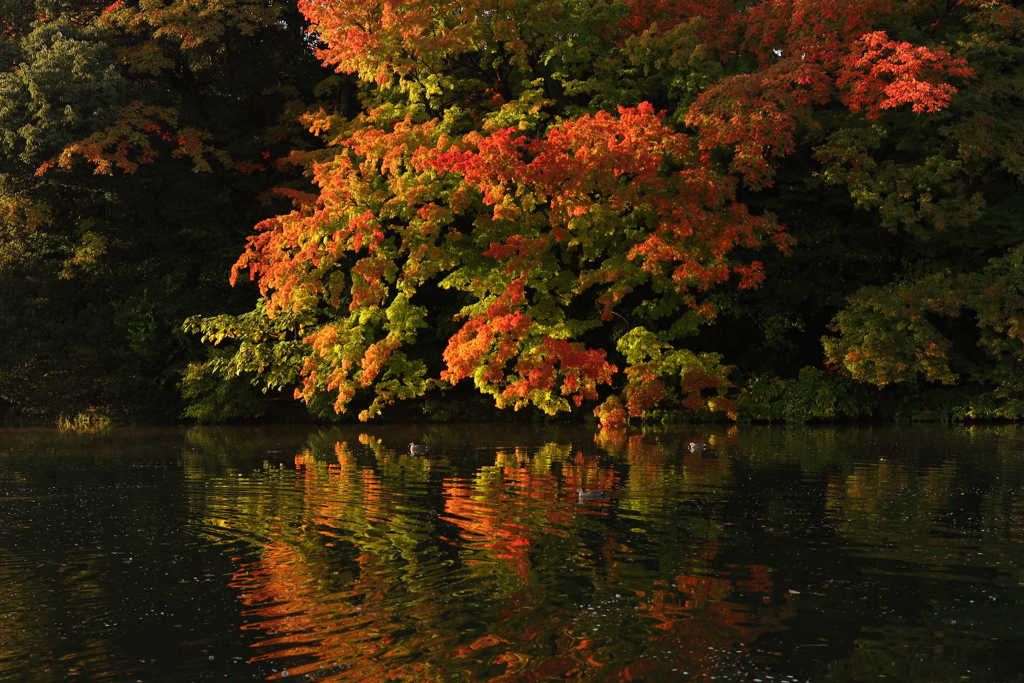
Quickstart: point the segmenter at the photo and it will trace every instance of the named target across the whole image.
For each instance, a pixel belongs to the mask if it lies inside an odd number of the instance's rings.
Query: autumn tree
[[[865,0],[845,3],[773,0],[746,7],[730,3],[522,2],[299,2],[319,46],[318,57],[340,73],[356,76],[363,108],[356,114],[327,108],[309,112],[302,121],[323,140],[326,150],[295,159],[306,163],[315,188],[311,193],[290,192],[295,210],[260,223],[233,271],[256,282],[263,294],[256,309],[240,316],[193,318],[186,327],[222,347],[206,364],[192,366],[188,382],[244,377],[265,388],[294,389],[319,414],[342,413],[357,405],[362,420],[396,401],[470,381],[500,407],[534,406],[550,414],[599,404],[595,411],[604,426],[621,424],[660,405],[736,413],[735,373],[724,353],[706,342],[706,330],[729,327],[728,316],[765,281],[765,262],[798,249],[777,214],[766,209],[791,173],[820,184],[846,185],[850,195],[869,211],[878,207],[860,190],[864,182],[895,182],[893,201],[902,198],[901,180],[885,181],[859,151],[883,125],[929,130],[976,77],[972,63],[940,39],[965,17],[1015,16],[1007,7]],[[972,204],[959,198],[942,206],[967,221]],[[804,189],[789,183],[781,193],[790,198]]]

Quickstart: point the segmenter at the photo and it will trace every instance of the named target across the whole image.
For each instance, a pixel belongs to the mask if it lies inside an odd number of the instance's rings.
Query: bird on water
[[[587,501],[602,500],[607,496],[606,492],[597,490],[593,491],[585,491],[581,488],[577,488],[578,497],[580,502]]]
[[[708,444],[703,442],[689,442],[689,451],[692,453],[704,451],[708,450]]]
[[[413,442],[409,442],[409,451],[410,455],[421,455],[425,453],[429,450],[429,447],[423,444],[417,444]]]

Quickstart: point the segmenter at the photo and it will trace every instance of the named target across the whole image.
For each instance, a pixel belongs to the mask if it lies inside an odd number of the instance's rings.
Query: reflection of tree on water
[[[296,480],[304,501],[261,532],[267,539],[257,561],[240,565],[233,584],[241,590],[252,625],[266,634],[256,658],[281,662],[290,675],[305,674],[337,680],[545,680],[554,676],[585,680],[667,680],[681,672],[714,674],[737,664],[721,654],[743,652],[764,631],[778,629],[786,604],[759,600],[756,612],[734,597],[739,594],[769,595],[774,587],[766,567],[750,566],[713,570],[719,547],[706,520],[674,520],[664,515],[668,501],[683,488],[721,477],[722,464],[666,467],[666,454],[639,438],[623,443],[623,459],[592,456],[575,447],[553,444],[534,449],[501,449],[471,476],[433,476],[431,460],[402,454],[364,435],[358,454],[346,442],[335,443],[333,463],[324,463],[310,448],[295,456]],[[582,485],[615,491],[613,501],[580,506],[574,491]]]
[[[0,679],[14,681],[93,680],[248,680],[270,673],[308,671],[317,680],[514,681],[564,679],[583,681],[768,680],[853,682],[1024,681],[1020,607],[1024,594],[1024,462],[1020,427],[966,429],[739,429],[739,433],[705,434],[712,454],[690,454],[683,444],[699,436],[692,429],[613,437],[576,432],[511,434],[476,429],[465,436],[407,427],[378,430],[376,438],[334,428],[300,438],[288,432],[267,438],[240,430],[132,431],[126,440],[95,434],[80,442],[53,431],[45,439],[20,431],[0,444]],[[577,486],[609,489],[608,500],[577,502]],[[432,443],[430,457],[408,457],[410,439]],[[236,589],[223,586],[234,572]]]

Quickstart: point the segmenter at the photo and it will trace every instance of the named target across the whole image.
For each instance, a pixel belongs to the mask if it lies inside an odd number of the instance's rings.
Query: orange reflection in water
[[[271,526],[258,560],[239,566],[232,583],[242,594],[249,626],[265,633],[254,659],[288,664],[270,678],[307,674],[319,681],[539,681],[553,679],[639,681],[684,671],[707,677],[723,671],[722,652],[745,653],[762,633],[779,629],[788,612],[788,601],[771,602],[774,587],[770,568],[758,565],[714,566],[719,546],[707,542],[685,557],[686,573],[670,576],[638,571],[635,554],[611,527],[595,542],[582,542],[578,520],[608,513],[614,505],[580,506],[574,493],[577,485],[617,487],[619,474],[599,461],[576,452],[560,462],[560,470],[541,466],[525,452],[497,452],[494,467],[482,468],[473,479],[446,477],[441,483],[438,519],[459,529],[456,537],[435,527],[432,539],[407,544],[400,529],[416,527],[417,518],[400,504],[401,493],[370,467],[360,467],[342,443],[336,449],[338,464],[319,468],[306,456],[296,459],[300,512]],[[423,558],[448,548],[454,557],[451,574],[472,579],[469,598],[453,598],[451,591],[422,595],[431,586],[418,577],[438,571]],[[624,455],[645,483],[656,486],[662,453],[637,439],[623,443]],[[577,583],[587,583],[584,605],[569,600],[557,578],[570,567]],[[343,585],[330,579],[341,551],[347,560]],[[694,464],[699,479],[723,466],[696,458]],[[748,607],[756,593],[758,610]]]

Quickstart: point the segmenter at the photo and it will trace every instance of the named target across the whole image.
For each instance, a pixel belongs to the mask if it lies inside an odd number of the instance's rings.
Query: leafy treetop
[[[738,197],[741,182],[755,190],[773,185],[777,161],[796,150],[798,136],[819,126],[821,115],[842,108],[852,120],[872,121],[895,109],[926,116],[945,109],[973,72],[965,60],[940,47],[890,38],[888,27],[920,12],[919,4],[885,0],[811,2],[772,0],[744,8],[731,3],[480,0],[467,2],[342,0],[301,3],[324,63],[361,79],[363,110],[351,119],[327,110],[310,113],[304,121],[327,145],[308,161],[315,194],[292,194],[296,210],[260,223],[233,273],[255,279],[263,295],[256,317],[293,320],[268,336],[240,319],[220,318],[190,323],[211,341],[240,340],[248,351],[210,362],[207,371],[263,377],[272,366],[277,387],[297,381],[296,397],[341,413],[363,391],[367,396],[360,417],[367,420],[392,401],[421,395],[433,386],[470,380],[502,406],[534,405],[551,414],[602,399],[597,415],[611,426],[673,398],[687,408],[735,411],[726,367],[718,354],[688,349],[682,342],[719,314],[710,292],[728,284],[741,290],[758,287],[765,273],[754,252],[766,244],[787,251],[793,242],[772,214],[751,212]],[[453,317],[458,322],[439,349],[423,341]],[[290,348],[283,364],[267,364],[268,348]]]

